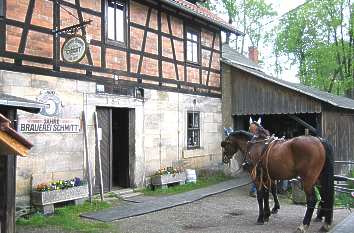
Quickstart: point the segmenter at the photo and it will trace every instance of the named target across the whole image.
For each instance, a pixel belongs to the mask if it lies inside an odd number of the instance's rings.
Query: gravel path
[[[305,211],[305,207],[300,205],[293,205],[289,199],[280,197],[281,207],[277,215],[272,215],[269,222],[264,225],[255,225],[256,220],[258,213],[258,207],[256,199],[248,196],[249,186],[245,187],[237,188],[226,192],[202,199],[192,203],[140,216],[128,218],[113,222],[113,232],[126,233],[278,233],[282,233],[293,232],[301,222]],[[63,231],[56,229],[30,229],[18,228],[17,233],[32,233],[36,232],[43,233],[58,233]],[[334,224],[337,224],[350,214],[348,210],[344,209],[336,209],[334,213]],[[310,225],[309,233],[318,232],[322,224],[314,222]]]
[[[270,222],[260,226],[255,224],[258,212],[258,207],[256,199],[248,196],[248,187],[244,187],[229,191],[189,204],[145,215],[121,220],[117,221],[116,223],[122,233],[205,233],[234,233],[238,232],[247,233],[255,233],[278,232],[280,233],[293,232],[302,221],[305,210],[305,206],[290,204],[289,200],[285,198],[281,198],[281,208],[278,214],[271,216]],[[336,224],[345,218],[350,213],[345,209],[337,209],[334,214],[334,224]],[[317,232],[321,226],[321,223],[312,223],[308,232]]]

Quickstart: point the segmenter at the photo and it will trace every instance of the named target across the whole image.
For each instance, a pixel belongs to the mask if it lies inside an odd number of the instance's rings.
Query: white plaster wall
[[[182,161],[186,167],[195,168],[210,166],[214,166],[221,162],[221,151],[220,144],[222,136],[221,99],[215,98],[169,92],[164,92],[153,90],[148,90],[146,95],[146,99],[144,105],[144,131],[146,167],[146,175],[148,176],[152,174],[162,167],[173,166],[176,161]],[[201,134],[200,149],[191,150],[187,150],[187,111],[200,111],[200,126]]]
[[[96,83],[45,76],[5,71],[0,71],[0,91],[12,95],[26,98],[32,100],[36,100],[42,90],[54,90],[63,102],[62,111],[59,117],[64,118],[81,118],[84,110],[88,132],[88,155],[93,177],[95,169],[95,134],[93,118],[93,114],[97,106],[117,108],[129,108],[135,110],[135,178],[133,182],[135,186],[143,186],[148,180],[147,178],[161,167],[171,166],[178,161],[182,161],[186,168],[197,168],[209,166],[215,166],[221,163],[221,150],[220,145],[222,134],[221,99],[201,96],[151,90],[145,90],[145,100],[136,99],[131,97],[105,94],[96,94]],[[40,182],[46,182],[51,180],[72,178],[76,176],[84,177],[86,169],[86,163],[84,155],[84,138],[82,128],[80,133],[28,133],[22,134],[35,145],[27,158],[18,158],[17,169],[17,192],[18,200],[29,201],[29,196],[32,186]],[[187,150],[187,111],[199,111],[201,123],[201,149]],[[35,118],[39,115],[18,111],[19,119],[31,117]]]

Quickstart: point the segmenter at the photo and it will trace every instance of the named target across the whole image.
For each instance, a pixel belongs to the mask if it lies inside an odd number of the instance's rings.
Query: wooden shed
[[[261,67],[224,44],[222,61],[223,69],[223,81],[222,85],[223,93],[222,109],[223,113],[223,122],[226,127],[233,127],[237,129],[248,129],[249,117],[253,117],[257,119],[261,117],[263,126],[278,136],[285,136],[289,138],[305,134],[305,129],[309,130],[310,134],[320,136],[329,140],[334,148],[335,160],[354,161],[354,100],[325,92],[297,83],[293,83],[278,79],[266,74]],[[343,172],[347,172],[346,169],[338,168]]]
[[[2,94],[0,92],[0,233],[11,233],[15,232],[15,207],[16,185],[16,155],[26,156],[29,150],[32,146],[32,144],[15,131],[16,127],[16,115],[17,109],[19,109],[30,112],[35,113],[39,112],[44,105],[36,102],[13,96]]]

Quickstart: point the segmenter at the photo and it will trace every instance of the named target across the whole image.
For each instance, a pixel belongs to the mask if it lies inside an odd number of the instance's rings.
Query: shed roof
[[[14,107],[28,112],[37,113],[41,110],[41,108],[45,107],[47,105],[34,101],[30,100],[20,97],[18,97],[2,93],[0,93],[0,106]]]
[[[13,153],[18,154],[22,156],[27,156],[29,149],[34,146],[33,145],[13,129],[12,129],[10,125],[11,121],[1,114],[0,115],[0,150],[1,154],[4,153],[8,154],[7,153],[11,154]]]
[[[354,100],[352,99],[341,96],[338,96],[327,92],[321,91],[315,88],[303,85],[304,84],[290,82],[280,79],[276,78],[265,73],[262,69],[262,67],[257,64],[252,62],[251,60],[237,52],[237,51],[231,48],[227,45],[223,45],[222,62],[229,65],[246,72],[254,75],[260,78],[276,84],[293,90],[321,101],[329,104],[336,107],[347,109],[354,110]]]
[[[222,29],[236,33],[238,35],[244,35],[244,33],[238,30],[231,25],[226,22],[215,14],[210,11],[204,7],[194,4],[185,0],[159,0],[162,2],[168,5],[183,11],[191,14],[202,19],[212,23],[222,28]]]

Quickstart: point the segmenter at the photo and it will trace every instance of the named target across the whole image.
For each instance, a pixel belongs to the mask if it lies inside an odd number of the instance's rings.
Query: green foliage
[[[352,208],[354,208],[354,198],[350,195],[352,194],[346,193],[339,193],[336,197],[335,204],[338,206],[342,206]],[[352,189],[354,189],[354,182],[348,181],[347,182],[347,188]],[[348,173],[348,177],[354,178],[354,169]]]
[[[50,216],[45,216],[41,214],[37,213],[31,216],[17,220],[17,225],[20,227],[41,228],[60,229],[66,232],[77,232],[98,233],[107,231],[112,232],[112,225],[110,224],[98,222],[92,222],[81,218],[78,216],[82,213],[96,211],[111,207],[108,203],[96,201],[91,204],[88,202],[82,205],[76,205],[78,206],[71,205],[61,208],[56,208],[54,215]]]
[[[300,65],[298,73],[300,80],[303,84],[313,86],[325,91],[342,94],[347,90],[354,88],[353,63],[354,42],[353,39],[353,4],[347,0],[312,0],[306,2],[304,5],[291,12],[284,17],[279,24],[275,47],[276,54],[288,56],[292,63]]]
[[[154,190],[148,188],[141,190],[140,191],[144,193],[144,195],[156,196],[157,195],[168,195],[180,193],[189,191],[209,186],[223,181],[231,179],[231,177],[227,176],[224,173],[220,172],[218,173],[214,173],[214,174],[210,176],[206,175],[207,176],[200,175],[198,178],[196,183],[189,183],[182,185],[178,185],[174,186],[164,189],[158,188]]]

